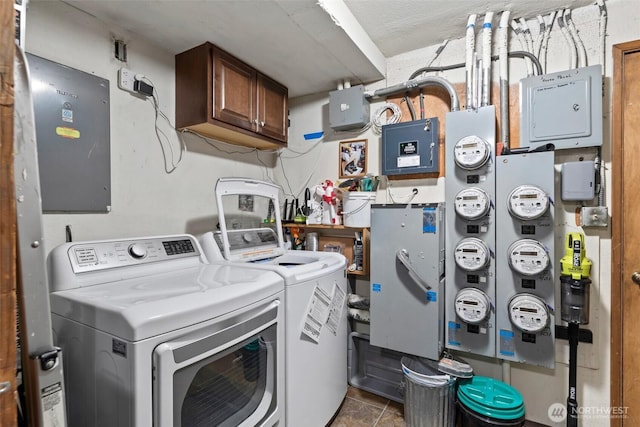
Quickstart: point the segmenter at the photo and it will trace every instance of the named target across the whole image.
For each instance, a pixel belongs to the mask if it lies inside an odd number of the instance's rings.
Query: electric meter
[[[549,311],[544,300],[534,295],[525,293],[515,295],[509,302],[508,308],[510,319],[514,326],[523,332],[532,333],[537,333],[541,331],[547,326],[549,319]]]
[[[490,209],[491,204],[489,196],[484,190],[476,187],[471,187],[462,190],[456,195],[455,204],[455,210],[458,215],[467,220],[476,220],[488,214]]]
[[[511,215],[522,220],[531,220],[539,218],[547,212],[550,202],[546,192],[534,185],[521,185],[513,190],[509,195],[508,200],[508,209]]]
[[[475,288],[464,288],[457,293],[455,301],[455,311],[462,321],[469,324],[478,324],[485,320],[489,315],[491,306],[489,298],[482,290]]]
[[[484,165],[488,160],[491,154],[491,149],[489,143],[478,136],[473,135],[464,137],[457,142],[454,147],[454,159],[456,164],[461,168],[468,170],[472,170],[477,169]]]
[[[538,241],[531,239],[523,239],[515,242],[508,248],[508,259],[510,267],[516,272],[525,276],[532,276],[540,274],[548,268],[550,262],[548,252],[544,246]]]
[[[455,263],[462,269],[468,271],[477,271],[482,269],[488,265],[490,261],[490,252],[488,246],[481,240],[477,238],[465,238],[459,242],[455,249]]]

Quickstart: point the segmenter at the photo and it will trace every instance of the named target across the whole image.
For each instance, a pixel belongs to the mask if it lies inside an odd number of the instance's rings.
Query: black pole
[[[571,321],[568,325],[569,351],[569,394],[567,400],[567,427],[578,427],[578,403],[576,398],[577,394],[577,353],[579,338],[579,324]]]

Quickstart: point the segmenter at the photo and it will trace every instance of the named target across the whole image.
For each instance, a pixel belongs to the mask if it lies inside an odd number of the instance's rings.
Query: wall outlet
[[[134,89],[135,75],[132,71],[123,67],[118,70],[118,87],[123,90],[130,91],[128,92],[137,93]]]

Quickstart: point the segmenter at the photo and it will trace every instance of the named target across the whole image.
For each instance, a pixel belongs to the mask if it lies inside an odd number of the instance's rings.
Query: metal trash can
[[[407,427],[453,427],[455,423],[456,404],[455,399],[455,387],[456,381],[455,377],[440,373],[437,368],[437,362],[405,356],[401,360],[402,369],[404,377],[405,396],[404,401],[404,419]]]

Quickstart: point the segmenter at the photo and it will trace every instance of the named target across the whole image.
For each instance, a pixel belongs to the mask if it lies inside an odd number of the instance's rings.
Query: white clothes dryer
[[[196,239],[189,235],[179,235],[63,244],[52,251],[48,258],[51,283],[50,299],[55,343],[63,349],[69,426],[133,426],[137,427],[200,426],[274,426],[284,424],[284,340],[283,279],[275,273],[246,266],[241,268],[231,265],[208,265]]]
[[[342,254],[331,252],[287,251],[284,247],[278,200],[279,186],[260,181],[238,178],[221,178],[215,186],[221,232],[207,232],[199,238],[208,261],[215,263],[231,262],[275,272],[285,279],[285,324],[286,336],[285,379],[286,383],[285,418],[287,427],[323,427],[329,423],[341,405],[347,390],[347,331],[346,300],[347,292],[346,259]]]

